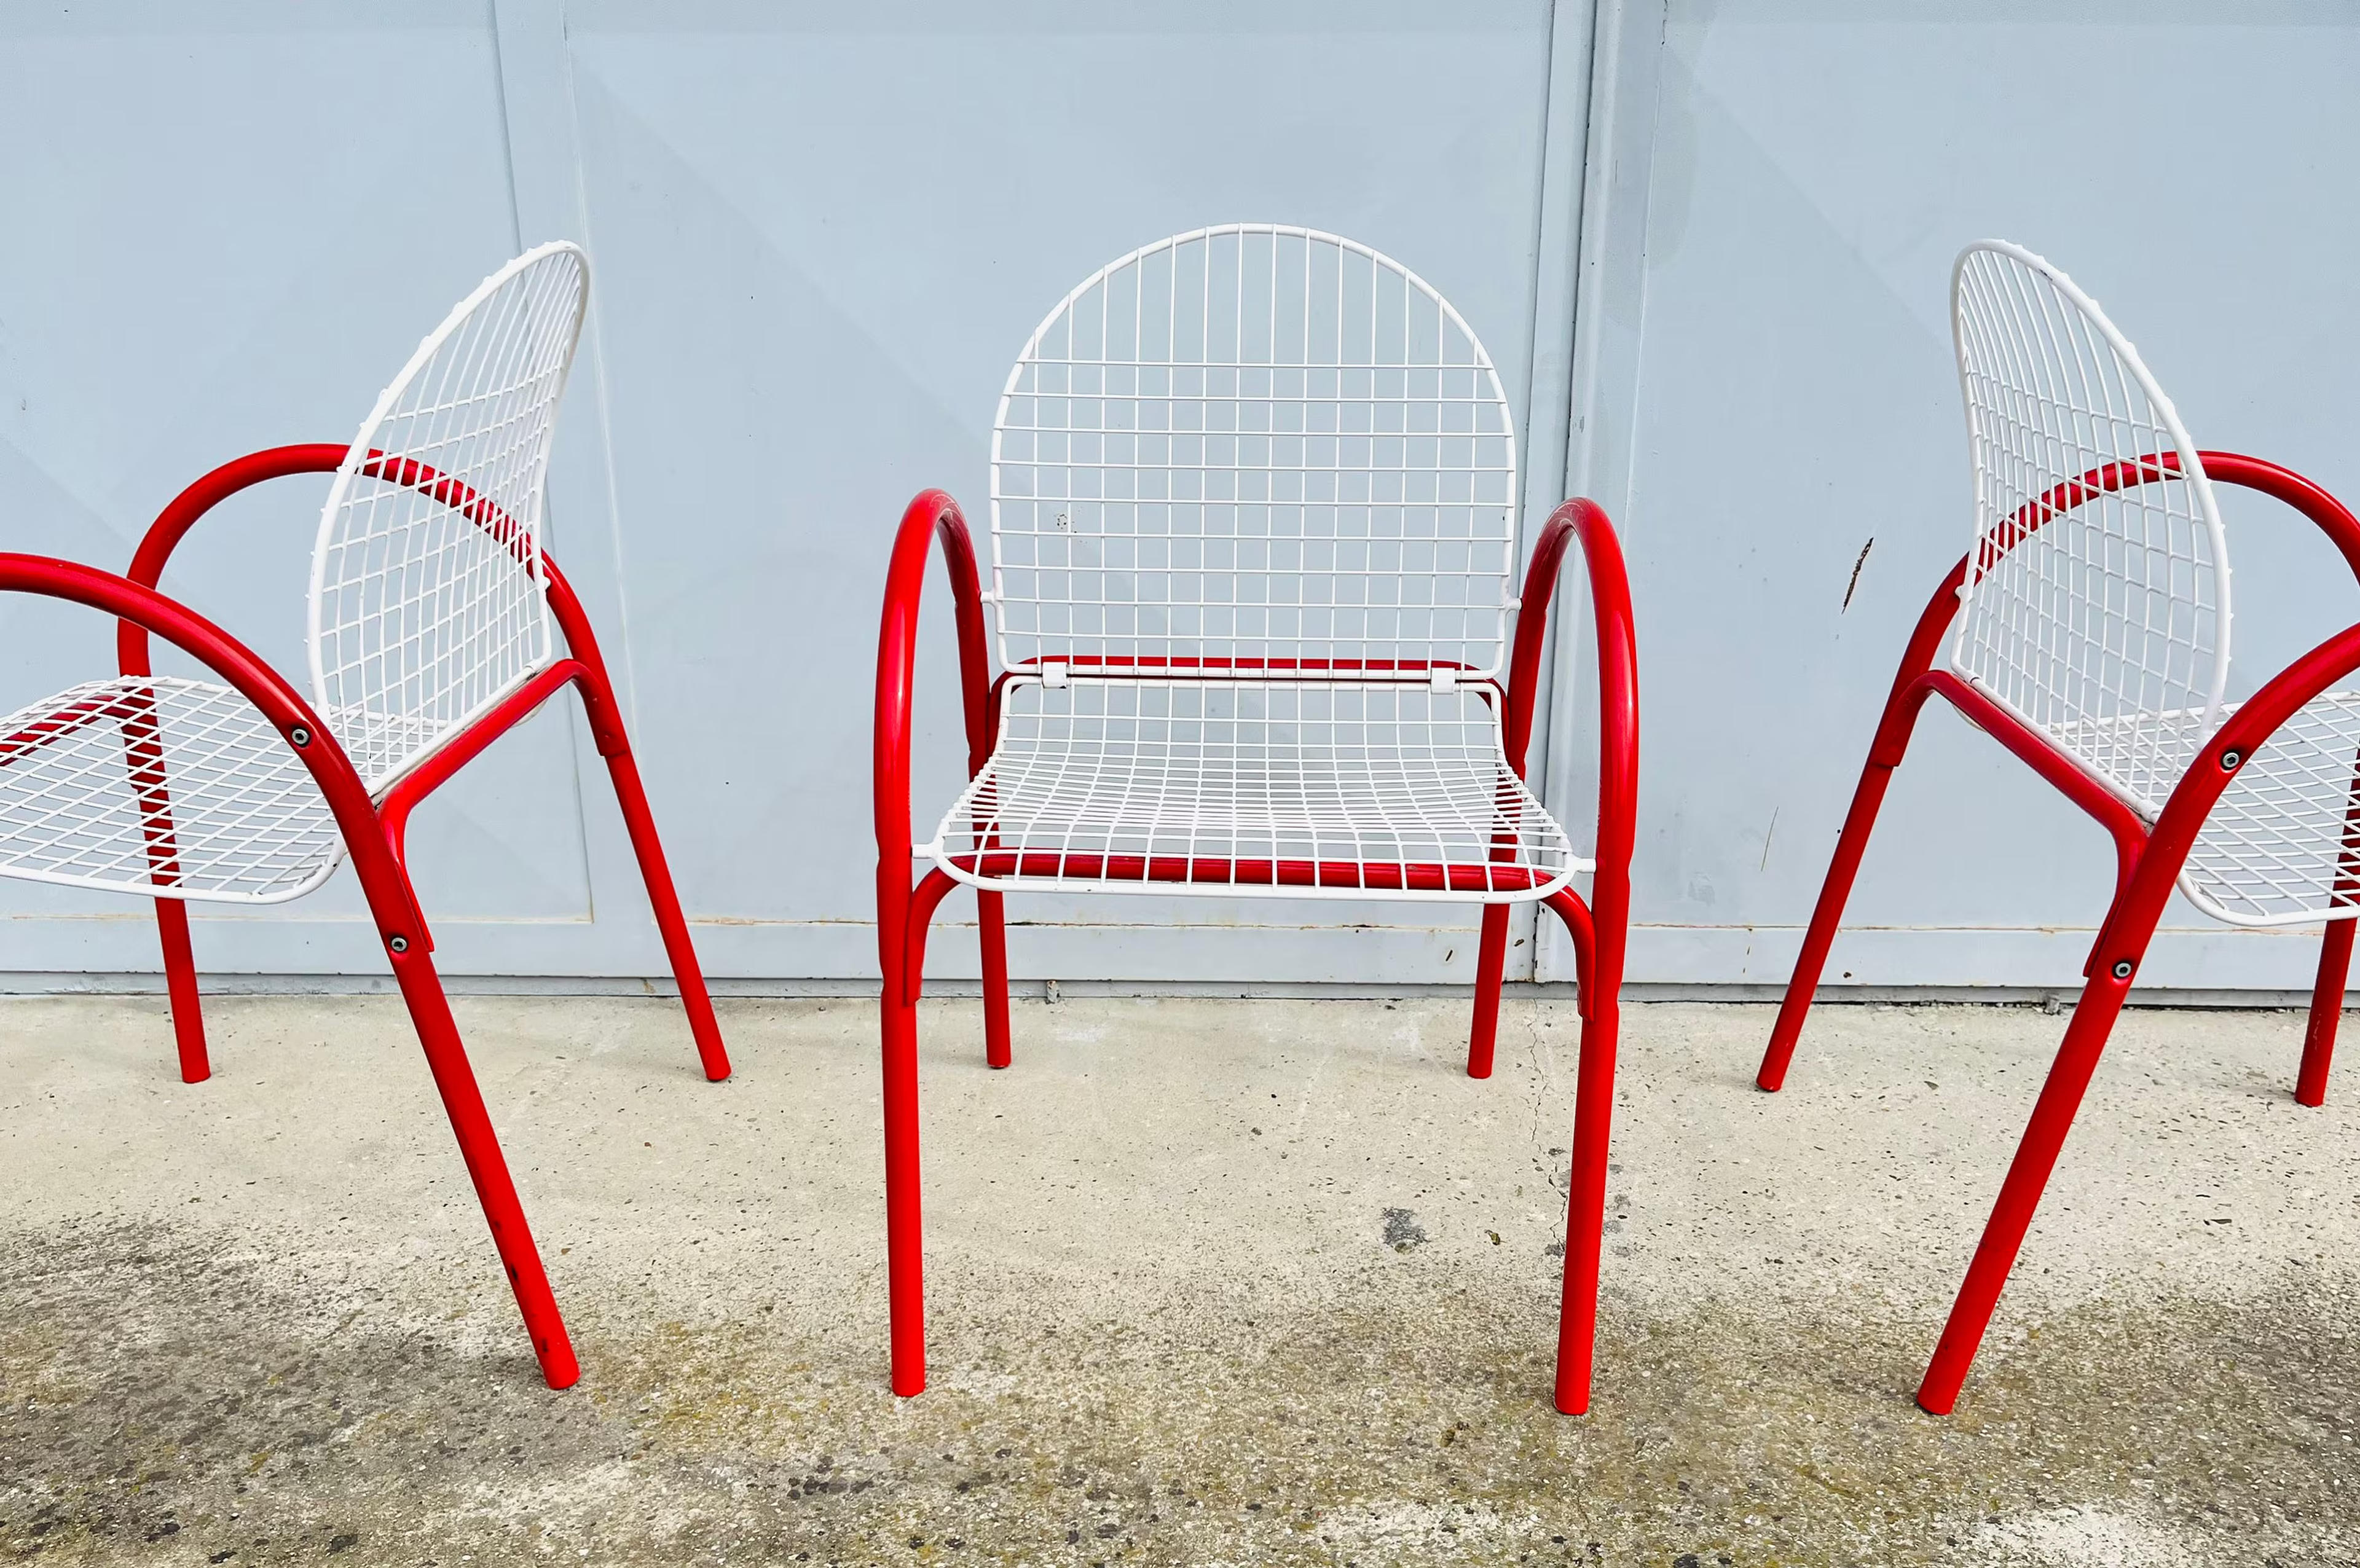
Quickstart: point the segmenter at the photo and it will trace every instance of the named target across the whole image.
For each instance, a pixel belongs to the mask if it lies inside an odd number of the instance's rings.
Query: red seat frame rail
[[[2084,965],[2085,985],[1916,1399],[1925,1410],[1945,1415],[1953,1409],[2086,1088],[2180,872],[2213,803],[2278,726],[2360,663],[2360,625],[2343,631],[2299,659],[2237,709],[2204,744],[2151,827],[2043,734],[1948,670],[1933,668],[1958,609],[1971,559],[1963,556],[1933,595],[1911,636],[1889,694],[1757,1076],[1758,1087],[1771,1093],[1782,1087],[1881,805],[1928,698],[1939,695],[2107,829],[2116,853],[2116,890]],[[2259,492],[2298,511],[2322,530],[2360,580],[2360,519],[2316,483],[2278,464],[2234,452],[2202,451],[2197,457],[2210,479]],[[2308,1107],[2323,1102],[2353,947],[2355,917],[2329,919],[2322,942],[2294,1097]],[[2097,496],[2180,472],[2179,453],[2167,451],[2092,470],[2027,505],[1982,545],[1983,571],[2049,520]]]
[[[1512,768],[1523,777],[1551,597],[1567,554],[1578,542],[1587,562],[1597,636],[1601,757],[1594,881],[1588,903],[1568,887],[1546,898],[1575,941],[1581,1030],[1555,1403],[1568,1414],[1586,1411],[1590,1400],[1598,1269],[1636,811],[1638,719],[1635,640],[1626,569],[1610,521],[1595,504],[1577,498],[1557,508],[1538,535],[1527,570],[1505,690],[1481,683],[1490,699],[1502,702],[1502,746]],[[916,1028],[927,931],[935,909],[958,882],[936,866],[912,887],[910,773],[917,633],[927,558],[939,542],[953,593],[969,777],[983,770],[994,746],[1003,676],[992,678],[977,552],[963,514],[947,493],[924,491],[904,511],[894,545],[883,602],[875,705],[874,791],[883,1065],[891,1388],[912,1397],[926,1387]],[[1360,870],[1310,861],[1200,861],[1183,856],[1101,856],[1079,871],[1065,854],[1056,869],[1109,880],[1386,889]],[[978,888],[987,1064],[1002,1069],[1011,1062],[1003,893]],[[1491,1073],[1511,906],[1483,907],[1468,1073],[1480,1079]],[[1251,659],[1201,661],[1126,658],[1120,670],[1215,681],[1264,668]],[[1458,887],[1450,867],[1407,866],[1397,876],[1407,887]],[[972,872],[1002,877],[1025,870],[1023,856],[986,854]],[[1389,664],[1356,673],[1421,672],[1427,665]]]

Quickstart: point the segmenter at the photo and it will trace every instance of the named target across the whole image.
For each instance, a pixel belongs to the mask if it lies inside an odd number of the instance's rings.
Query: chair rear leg
[[[182,1082],[192,1084],[208,1080],[211,1072],[185,901],[158,898],[155,902],[167,985],[169,1012],[176,1040]]]
[[[633,757],[627,749],[606,757],[617,798],[705,1076],[716,1083],[727,1079],[732,1073],[707,988]]]
[[[996,1069],[1009,1067],[1012,1062],[1010,1009],[1010,985],[1005,937],[1004,894],[978,890],[978,936],[981,952],[982,985],[988,1065]]]
[[[1935,1415],[1950,1414],[1981,1343],[2070,1127],[2129,989],[2130,978],[2098,966],[2086,985],[2009,1170],[1917,1396],[1918,1406]]]
[[[2343,1006],[2355,934],[2355,920],[2345,919],[2329,922],[2324,932],[2295,1095],[2299,1104],[2313,1107],[2322,1105]]]
[[[1774,1093],[1782,1086],[1887,788],[1900,759],[1898,748],[1889,763],[1880,757],[1885,738],[1881,735],[1862,775],[1757,1075],[1757,1087]],[[1898,743],[1906,747],[1906,731]]]
[[[1473,1015],[1466,1073],[1471,1078],[1486,1079],[1492,1073],[1497,1025],[1512,909],[1506,905],[1490,905],[1483,908],[1474,992]]]
[[[476,1082],[432,960],[421,946],[392,958],[394,971],[549,1388],[562,1389],[579,1380],[579,1366]]]

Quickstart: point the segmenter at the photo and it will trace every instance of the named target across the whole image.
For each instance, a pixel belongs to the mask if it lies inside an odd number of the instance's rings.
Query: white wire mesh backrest
[[[1491,363],[1463,319],[1424,280],[1364,245],[1299,228],[1235,224],[1174,236],[1122,257],[1083,283],[1042,322],[1010,375],[995,427],[991,483],[994,593],[1004,663],[1245,665],[1262,674],[1451,663],[1496,673],[1503,659],[1514,550],[1514,445],[1508,406]]]
[[[1959,673],[2052,738],[2133,806],[2154,813],[2219,717],[2229,660],[2230,604],[2225,543],[2212,493],[2188,432],[2136,353],[2089,297],[2046,260],[2004,241],[1970,245],[1953,270],[1953,321],[1975,486],[1975,533],[1952,657]],[[2109,490],[2078,482],[2115,463],[2145,480]],[[2181,714],[2193,723],[2137,724],[2138,715]]]
[[[321,712],[373,790],[425,756],[459,726],[486,710],[553,658],[541,557],[546,474],[555,419],[587,300],[587,260],[578,247],[560,241],[528,252],[487,278],[426,339],[370,413],[333,483],[314,552],[310,610],[311,670]]]

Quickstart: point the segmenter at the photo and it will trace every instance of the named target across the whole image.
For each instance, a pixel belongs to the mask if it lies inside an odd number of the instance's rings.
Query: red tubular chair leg
[[[207,1081],[211,1073],[185,901],[176,898],[158,898],[155,904],[167,985],[169,1012],[175,1037],[182,1082],[191,1084]]]
[[[1916,1399],[1920,1408],[1938,1416],[1950,1413],[2016,1258],[2070,1126],[2129,991],[2130,978],[2101,968],[2088,981],[2005,1179]],[[2135,945],[2143,946],[2152,921]]]
[[[922,995],[924,942],[931,916],[956,882],[935,868],[901,902],[901,919],[895,931],[880,931],[884,983],[880,997],[882,1038],[891,1388],[897,1396],[913,1397],[926,1387],[923,1262],[923,1231],[917,1068],[917,1004]]]
[[[1834,855],[1817,902],[1756,1079],[1758,1088],[1775,1093],[1783,1084],[1863,855],[1885,796],[1896,768],[1871,759],[1860,778]]]
[[[653,912],[705,1075],[712,1082],[727,1081],[731,1072],[713,1005],[635,763],[627,749],[606,758]]]
[[[1598,984],[1598,935],[1586,909],[1569,890],[1552,895],[1547,903],[1564,919],[1576,944],[1582,1018],[1574,1131],[1572,1136],[1557,1363],[1553,1401],[1562,1413],[1584,1414],[1590,1406],[1593,1377],[1595,1324],[1619,1022],[1619,998]]]
[[[1928,691],[1918,681],[1930,668],[1954,615],[1968,563],[1962,557],[1923,610],[1900,663],[1800,952],[1756,1080],[1759,1088],[1774,1093],[1782,1085],[1887,788],[1904,757]]]
[[[555,1390],[570,1387],[580,1378],[579,1367],[504,1157],[432,962],[421,944],[409,953],[391,956],[394,971],[548,1386]]]
[[[2295,1095],[2299,1104],[2314,1108],[2323,1104],[2346,985],[2356,921],[2347,919],[2329,922],[2324,932]]]
[[[984,1012],[988,1066],[1003,1070],[1011,1064],[1009,975],[1005,937],[1004,894],[978,890],[978,929],[982,975],[981,985]]]
[[[916,1007],[890,982],[881,1001],[883,1106],[891,1391],[910,1398],[923,1391],[926,1382],[916,1049]]]
[[[1951,1411],[2062,1144],[2182,866],[2207,816],[2245,760],[2252,757],[2287,719],[2336,680],[2360,666],[2360,625],[2320,645],[2281,671],[2244,704],[2207,743],[2175,789],[2158,820],[2129,887],[2116,898],[2105,920],[2103,943],[1923,1381],[1917,1400],[1930,1414]]]
[[[1483,908],[1477,969],[1474,985],[1473,1013],[1467,1068],[1469,1077],[1486,1080],[1492,1073],[1498,1018],[1512,909],[1506,905],[1490,905]]]

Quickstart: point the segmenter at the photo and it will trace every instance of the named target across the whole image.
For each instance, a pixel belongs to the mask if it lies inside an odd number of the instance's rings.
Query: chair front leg
[[[1589,1410],[1593,1378],[1595,1324],[1619,1024],[1619,956],[1614,964],[1616,985],[1604,984],[1598,962],[1599,937],[1588,909],[1569,889],[1552,895],[1546,902],[1565,921],[1576,945],[1582,1025],[1570,1166],[1555,1402],[1560,1412],[1579,1416]]]
[[[2074,1117],[2130,988],[2129,960],[2093,967],[2006,1176],[1917,1396],[1918,1406],[1935,1415],[1950,1414],[1985,1333]],[[2114,950],[2125,944],[2142,948],[2152,931],[2152,921],[2144,931],[2117,933]]]
[[[2331,921],[2324,931],[2295,1094],[2299,1104],[2314,1108],[2323,1104],[2348,977],[2355,922],[2352,918]]]
[[[169,1016],[173,1029],[182,1081],[192,1084],[208,1080],[211,1071],[185,900],[161,898],[154,901],[167,985]]]
[[[937,867],[903,898],[880,898],[880,956],[883,979],[880,996],[891,1388],[897,1396],[912,1397],[923,1391],[926,1380],[917,1057],[917,1006],[922,995],[925,938],[933,914],[956,882]],[[880,864],[880,886],[897,868]],[[889,908],[901,915],[898,921],[882,918]]]
[[[425,942],[420,940],[390,961],[548,1387],[567,1388],[580,1378],[579,1366],[480,1091]]]

